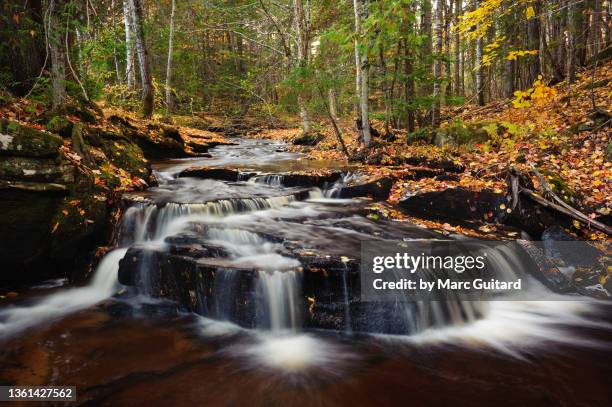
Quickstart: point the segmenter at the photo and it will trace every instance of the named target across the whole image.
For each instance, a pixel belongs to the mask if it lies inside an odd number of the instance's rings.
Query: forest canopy
[[[386,127],[414,129],[425,125],[439,126],[440,107],[470,102],[481,104],[507,97],[517,98],[517,105],[526,105],[530,98],[547,98],[545,86],[576,78],[576,70],[608,55],[611,41],[610,2],[602,0],[472,0],[356,0],[352,1],[306,0],[285,1],[257,0],[119,0],[89,1],[47,0],[29,1],[3,1],[2,25],[1,84],[20,95],[28,94],[58,105],[66,94],[86,100],[96,100],[142,110],[147,115],[157,112],[221,111],[234,115],[255,114],[270,118],[281,113],[299,113],[305,132],[310,131],[312,116],[325,116],[329,109],[334,116],[354,113],[360,123],[363,115],[384,121]],[[369,124],[363,127],[369,139]]]

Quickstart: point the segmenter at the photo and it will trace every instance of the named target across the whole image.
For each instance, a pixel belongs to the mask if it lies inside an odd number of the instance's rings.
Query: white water
[[[262,299],[263,311],[260,317],[264,320],[259,324],[275,334],[284,333],[287,331],[297,332],[299,328],[299,322],[300,292],[298,278],[299,280],[300,274],[294,271],[260,271],[257,283],[259,287],[257,289]]]
[[[88,307],[110,297],[114,294],[118,284],[117,277],[119,263],[128,249],[118,249],[106,255],[97,268],[90,284],[84,287],[66,289],[34,301],[33,305],[11,307],[0,311],[0,338],[10,336],[23,330],[41,323],[53,321],[63,316]]]

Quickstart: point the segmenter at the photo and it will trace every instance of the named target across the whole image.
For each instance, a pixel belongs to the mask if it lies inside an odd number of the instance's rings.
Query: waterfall
[[[268,185],[273,186],[282,186],[283,180],[283,175],[277,174],[266,174],[262,175],[258,175],[254,176],[247,181],[253,183],[259,183]]]
[[[259,271],[257,285],[258,298],[260,298],[260,312],[258,318],[260,328],[268,329],[274,333],[280,333],[290,331],[294,332],[298,330],[300,319],[300,314],[298,310],[301,304],[299,297],[299,276],[297,272],[293,271]]]
[[[343,174],[341,178],[336,181],[332,186],[324,191],[324,196],[327,198],[339,198],[341,191],[344,187],[344,186],[353,181],[357,180],[360,176],[359,174],[351,172]]]
[[[352,333],[352,327],[350,309],[350,293],[348,287],[348,268],[345,261],[343,263],[342,280],[343,287],[345,319],[344,317],[345,331],[347,333]]]
[[[227,269],[221,268],[216,271],[214,281],[214,290],[213,288],[214,297],[215,317],[220,320],[227,321],[231,319],[235,294],[234,290],[237,282],[238,272],[233,269]]]
[[[0,338],[12,335],[35,325],[45,322],[50,322],[68,314],[88,307],[112,296],[118,287],[117,276],[120,261],[128,249],[116,249],[105,256],[99,264],[89,285],[83,287],[67,289],[42,298],[31,305],[8,308],[0,311]]]

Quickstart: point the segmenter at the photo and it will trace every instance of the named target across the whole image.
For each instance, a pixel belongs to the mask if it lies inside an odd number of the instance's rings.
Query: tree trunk
[[[166,100],[166,111],[167,115],[171,114],[173,107],[173,103],[171,87],[172,68],[173,48],[174,26],[174,22],[176,7],[176,0],[172,0],[171,5],[170,25],[168,47],[167,67],[166,72],[165,96]]]
[[[337,102],[337,98],[336,91],[334,88],[330,88],[328,91],[329,106],[329,110],[334,119],[337,119],[338,115]]]
[[[65,103],[66,94],[65,59],[65,50],[62,39],[62,25],[59,19],[58,3],[54,0],[50,0],[48,7],[48,21],[46,25],[48,41],[49,51],[51,59],[51,73],[52,95],[52,106],[54,109],[59,107]]]
[[[542,67],[540,62],[542,53],[540,47],[541,42],[540,38],[541,34],[541,28],[539,14],[541,10],[537,0],[534,5],[536,16],[527,21],[527,37],[528,45],[530,50],[539,50],[538,56],[531,59],[534,61],[529,64],[529,75],[528,82],[529,84],[533,83],[541,72]]]
[[[446,59],[445,64],[445,70],[444,75],[446,84],[445,89],[445,96],[452,96],[452,81],[450,80],[451,76],[451,39],[450,32],[451,22],[453,14],[453,0],[450,0],[450,4],[447,4],[446,0],[442,0],[444,7],[444,33],[445,55],[444,53]]]
[[[575,9],[574,0],[567,0],[567,47],[568,45],[567,54],[567,58],[566,75],[567,79],[570,84],[574,83],[576,80],[575,41],[576,33],[576,26]]]
[[[297,40],[297,53],[298,65],[302,70],[308,66],[309,42],[308,23],[302,0],[294,0],[294,9],[296,22]],[[310,118],[306,106],[301,90],[299,90],[297,98],[303,133],[308,135],[311,131]]]
[[[363,142],[365,148],[369,147],[371,140],[371,133],[369,119],[369,62],[367,49],[360,53],[360,78],[361,89],[359,101],[360,107]],[[365,21],[368,16],[368,0],[361,0],[358,16],[356,13],[356,22],[355,26],[359,28],[358,34],[362,35],[361,21]],[[355,0],[355,4],[357,4],[357,0]]]
[[[413,64],[412,53],[408,44],[408,31],[405,36],[407,37],[403,39],[404,47],[404,73],[406,77],[405,87],[404,91],[407,108],[407,121],[406,126],[409,132],[413,132],[416,130],[415,121],[415,113],[414,109],[411,105],[415,98],[415,85],[413,77],[412,79],[413,69]]]
[[[134,37],[134,29],[133,22],[132,0],[123,0],[123,8],[125,32],[126,54],[126,82],[129,89],[135,89],[135,52],[134,48],[135,44]]]
[[[361,73],[359,43],[359,38],[361,31],[360,17],[359,10],[359,0],[353,0],[354,12],[354,21],[355,25],[354,30],[355,34],[354,45],[355,67],[355,97],[356,101],[355,105],[356,117],[356,121],[358,125],[358,130],[361,135],[362,129],[362,123],[359,100],[361,93]]]
[[[476,52],[475,83],[477,102],[479,106],[484,106],[485,102],[484,93],[484,85],[482,68],[483,48],[483,41],[480,36],[476,41]],[[475,5],[477,9],[480,5],[480,0],[476,0]]]
[[[143,21],[144,13],[142,0],[129,0],[132,11],[133,25],[135,29],[136,49],[139,61],[142,87],[142,107],[143,115],[148,118],[152,117],[154,109],[154,92],[152,80],[150,56],[148,50],[145,39]]]
[[[461,60],[460,41],[459,30],[455,30],[454,35],[454,81],[453,79],[454,87],[454,94],[462,96],[462,88],[460,84],[461,79],[460,72],[461,64]],[[462,0],[456,0],[454,15],[454,21],[455,27],[458,22],[459,17],[462,11]]]
[[[434,104],[432,109],[431,124],[434,129],[438,128],[440,124],[441,87],[442,55],[442,35],[443,11],[442,0],[438,0],[436,3],[435,18],[435,32],[434,61],[434,77],[433,94]]]

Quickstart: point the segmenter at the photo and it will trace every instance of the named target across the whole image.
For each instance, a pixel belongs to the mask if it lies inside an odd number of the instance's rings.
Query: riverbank
[[[612,84],[609,79],[612,74],[612,63],[608,62],[597,69],[596,76],[590,69],[579,73],[577,82],[569,86],[563,82],[555,86],[553,98],[544,104],[518,108],[514,107],[510,99],[482,107],[470,105],[444,109],[441,129],[424,128],[412,133],[393,129],[386,135],[384,123],[374,120],[372,124],[376,130],[372,148],[365,154],[359,152],[358,133],[351,119],[339,119],[339,128],[351,154],[363,156],[365,163],[356,162],[361,172],[377,177],[388,176],[395,180],[387,202],[392,205],[412,195],[432,194],[459,188],[478,193],[484,191],[506,195],[509,188],[506,178],[511,167],[529,176],[535,190],[541,190],[540,180],[532,172],[533,166],[542,173],[553,191],[569,204],[582,212],[591,219],[610,225],[612,208],[612,142],[610,138]],[[287,121],[287,128],[250,132],[252,137],[286,141],[290,146],[290,150],[304,153],[312,160],[328,159],[346,160],[337,143],[337,137],[328,121],[320,120],[315,134],[305,146],[297,121]],[[582,239],[595,240],[609,239],[609,235],[590,228],[587,224],[570,219],[563,224],[566,232]],[[460,222],[440,222],[441,217],[430,217],[424,220],[412,215],[411,221],[459,233],[479,233],[465,230]],[[439,171],[428,177],[403,176],[419,169],[431,169]],[[496,229],[495,222],[484,222],[476,227],[484,234]],[[390,208],[380,207],[381,214],[401,219],[403,214]],[[439,169],[454,169],[443,174]]]

